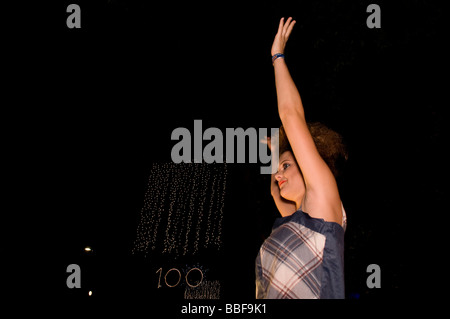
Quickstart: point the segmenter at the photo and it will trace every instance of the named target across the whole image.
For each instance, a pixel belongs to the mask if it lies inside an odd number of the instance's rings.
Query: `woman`
[[[285,22],[282,17],[272,48],[272,60],[274,68],[279,116],[281,120],[279,158],[278,172],[272,175],[271,192],[277,207],[282,217],[276,220],[271,234],[262,245],[256,261],[256,297],[273,299],[284,298],[344,298],[344,231],[346,220],[333,170],[332,160],[327,164],[321,155],[311,133],[314,127],[308,127],[299,93],[290,75],[283,55],[286,43],[296,22],[290,18]],[[344,150],[339,145],[340,137],[329,129],[327,136],[337,137],[329,140],[328,145],[336,144],[338,152]],[[270,148],[270,138],[268,142]]]

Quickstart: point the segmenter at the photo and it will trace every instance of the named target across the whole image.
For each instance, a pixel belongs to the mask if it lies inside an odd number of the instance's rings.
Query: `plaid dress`
[[[300,209],[290,216],[277,218],[274,224],[271,235],[265,240],[258,254],[256,261],[256,299],[293,299],[344,298],[344,233],[346,226],[346,216],[343,207],[343,226],[333,222],[326,222],[322,219],[312,218]]]

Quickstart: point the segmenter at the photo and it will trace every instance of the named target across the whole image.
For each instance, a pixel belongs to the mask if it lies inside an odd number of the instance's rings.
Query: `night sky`
[[[210,269],[211,276],[222,281],[222,298],[227,302],[254,302],[254,262],[260,245],[269,234],[277,212],[269,191],[269,176],[259,174],[260,164],[229,164],[228,180],[224,216],[224,247],[219,251],[204,251],[199,255],[175,259],[162,254],[146,260],[131,254],[152,163],[171,162],[171,132],[178,127],[187,127],[192,133],[195,118],[203,120],[203,128],[276,128],[281,124],[278,114],[270,49],[280,18],[292,16],[297,22],[287,44],[286,62],[302,97],[307,120],[321,122],[343,135],[350,154],[342,176],[338,181],[342,200],[348,216],[345,249],[346,296],[350,299],[371,300],[404,300],[411,297],[432,298],[423,286],[432,249],[426,242],[443,213],[442,167],[444,156],[443,126],[444,58],[444,11],[436,1],[375,1],[381,8],[381,29],[369,29],[366,25],[368,1],[334,1],[257,2],[250,4],[235,2],[184,3],[110,0],[106,1],[77,1],[82,11],[82,29],[68,29],[65,24],[68,1],[25,7],[17,11],[8,36],[8,64],[12,67],[6,91],[15,95],[4,121],[15,126],[5,134],[12,161],[19,165],[11,189],[25,189],[30,195],[17,197],[15,208],[31,205],[28,221],[36,235],[15,253],[24,260],[22,266],[39,263],[44,272],[35,288],[38,295],[80,305],[103,300],[152,300],[170,306],[172,302],[184,303],[182,288],[156,288],[158,278],[155,270],[198,264]],[[68,290],[66,267],[74,263],[80,265],[82,272],[82,288]],[[368,289],[366,283],[368,264],[377,264],[381,267],[382,289]],[[33,296],[25,283],[19,286],[19,294]],[[92,253],[84,252],[86,245],[95,249]],[[15,258],[9,258],[7,264],[13,268]]]

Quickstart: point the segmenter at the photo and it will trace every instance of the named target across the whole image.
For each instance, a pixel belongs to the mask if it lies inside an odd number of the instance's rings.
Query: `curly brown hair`
[[[307,124],[316,146],[320,155],[327,164],[335,177],[338,177],[341,173],[342,164],[348,159],[348,154],[347,149],[340,134],[332,130],[320,122],[307,123]],[[286,151],[292,151],[292,149],[285,132],[282,125],[279,130],[279,155]]]

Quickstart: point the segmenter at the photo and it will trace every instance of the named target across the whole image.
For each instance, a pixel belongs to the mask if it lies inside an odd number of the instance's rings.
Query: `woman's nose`
[[[279,181],[282,179],[283,175],[281,173],[277,172],[276,174],[275,172],[275,178],[278,182]]]

